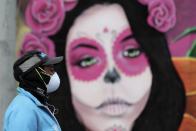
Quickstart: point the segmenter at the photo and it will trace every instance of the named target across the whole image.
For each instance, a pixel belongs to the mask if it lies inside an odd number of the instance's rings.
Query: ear
[[[77,6],[78,0],[64,0],[64,7],[65,11],[71,11],[74,7],[75,9],[76,4]]]

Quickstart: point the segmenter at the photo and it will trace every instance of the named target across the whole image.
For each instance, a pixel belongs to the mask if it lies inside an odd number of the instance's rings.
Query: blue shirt
[[[61,131],[61,129],[54,115],[48,108],[48,107],[40,103],[40,101],[30,93],[21,88],[18,87],[17,90],[18,94],[13,100],[9,106],[5,114],[4,119],[4,124],[3,131]]]

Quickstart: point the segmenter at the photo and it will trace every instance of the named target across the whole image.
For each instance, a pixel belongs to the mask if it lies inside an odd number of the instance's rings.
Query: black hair
[[[185,109],[185,93],[183,84],[173,65],[167,43],[167,41],[164,34],[157,31],[149,26],[146,21],[148,14],[147,7],[142,5],[135,0],[79,0],[77,6],[70,12],[66,13],[66,17],[63,25],[60,31],[50,38],[56,43],[56,49],[57,55],[65,55],[66,39],[68,33],[70,28],[74,23],[75,20],[83,11],[96,4],[111,3],[117,3],[122,6],[125,12],[130,25],[133,31],[133,34],[140,45],[148,57],[152,72],[153,76],[153,79],[150,96],[146,106],[144,110],[141,114],[136,120],[132,129],[132,131],[177,131],[181,123]],[[64,62],[59,68],[59,73],[61,78],[63,78],[61,91],[64,96],[65,94],[65,101],[63,101],[65,105],[64,110],[64,117],[58,116],[63,130],[76,130],[80,131],[85,130],[84,125],[78,121],[77,117],[72,104],[71,97],[70,87],[68,77],[69,77],[66,70],[66,63]]]

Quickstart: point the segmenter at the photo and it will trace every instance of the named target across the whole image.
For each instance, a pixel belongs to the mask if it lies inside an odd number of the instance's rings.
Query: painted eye
[[[128,49],[123,52],[123,56],[126,57],[131,58],[138,57],[141,53],[141,49],[139,48],[132,48]]]
[[[96,59],[92,57],[89,56],[79,61],[77,65],[78,65],[83,68],[85,68],[93,65],[97,63],[97,59]]]

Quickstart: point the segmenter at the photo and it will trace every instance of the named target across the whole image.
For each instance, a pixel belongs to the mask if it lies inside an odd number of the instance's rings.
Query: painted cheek
[[[69,66],[68,70],[70,70],[72,77],[73,75],[75,79],[83,81],[89,81],[96,80],[101,74],[105,68],[106,66],[106,57],[104,51],[96,41],[87,39],[88,38],[81,38],[72,42],[68,48],[68,57],[67,61],[69,65],[68,68]],[[86,57],[90,57],[97,61],[93,64],[87,67],[82,67],[77,63],[79,62],[85,58]],[[80,47],[77,49],[73,51],[72,50],[75,46],[80,43],[86,43],[95,47],[97,47],[98,50],[94,50],[94,49]]]
[[[128,48],[130,47],[134,48],[138,48],[139,46],[135,39],[128,40],[127,42],[123,43],[121,43],[122,39],[131,34],[132,34],[130,29],[126,29],[119,35],[114,44],[113,55],[115,62],[116,63],[118,68],[125,74],[129,76],[133,76],[141,74],[145,69],[145,68],[149,66],[148,61],[146,56],[142,51],[140,55],[132,58],[123,56],[123,52]]]

